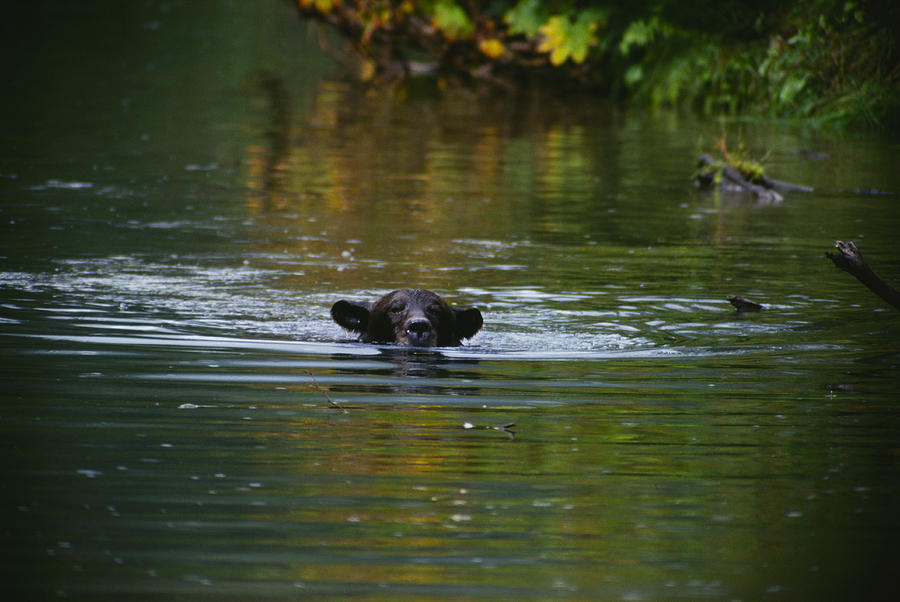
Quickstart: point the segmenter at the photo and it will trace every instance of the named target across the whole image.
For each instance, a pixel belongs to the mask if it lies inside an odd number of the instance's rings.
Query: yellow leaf
[[[567,48],[559,46],[553,49],[550,55],[550,61],[554,66],[558,66],[565,62],[568,57],[569,53]]]
[[[505,55],[506,51],[504,46],[498,38],[480,39],[478,46],[480,52],[492,59],[500,59]]]
[[[542,38],[537,50],[540,52],[551,52],[563,46],[565,42],[569,25],[569,21],[567,17],[561,16],[552,16],[547,23],[539,27],[539,32]]]
[[[567,16],[559,15],[551,17],[546,23],[539,28],[540,42],[537,48],[539,52],[549,53],[550,62],[557,67],[570,59],[576,63],[581,63],[586,60],[590,47],[596,43],[595,33],[599,25],[602,15],[596,11],[586,10],[579,14],[574,22]]]
[[[314,7],[319,13],[326,14],[330,12],[337,0],[298,0],[299,4],[302,8],[307,8]]]
[[[364,59],[358,66],[358,75],[361,82],[370,82],[375,78],[377,71],[376,65],[373,60]]]

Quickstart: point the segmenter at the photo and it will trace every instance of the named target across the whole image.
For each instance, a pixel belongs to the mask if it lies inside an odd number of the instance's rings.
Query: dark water
[[[506,98],[457,92],[440,99],[393,90],[368,92],[326,77],[331,65],[285,3],[193,2],[82,2],[23,8],[22,31],[7,23],[0,214],[4,588],[24,599],[282,599],[294,597],[612,599],[874,599],[892,583],[900,528],[900,411],[897,404],[900,315],[822,257],[835,238],[852,239],[885,278],[900,283],[898,144],[881,136],[855,132],[841,136],[786,125],[706,122],[686,115],[628,112],[594,99]],[[403,285],[429,288],[485,314],[485,330],[461,348],[421,351],[359,344],[329,320],[328,309],[337,298],[368,299]],[[771,175],[816,188],[770,206],[698,192],[690,186],[693,158],[723,135],[769,154]],[[736,314],[724,298],[739,293],[767,305],[759,314]],[[814,161],[797,150],[827,153]]]

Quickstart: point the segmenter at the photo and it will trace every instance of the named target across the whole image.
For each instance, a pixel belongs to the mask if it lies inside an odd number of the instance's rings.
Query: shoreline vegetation
[[[430,81],[439,89],[459,84],[517,91],[535,85],[570,91],[583,91],[634,104],[656,107],[688,107],[711,116],[732,116],[806,120],[821,126],[900,129],[900,50],[896,34],[900,29],[900,4],[893,0],[754,0],[723,0],[712,5],[706,0],[647,0],[630,4],[609,1],[537,0],[287,0],[295,4],[301,17],[330,25],[347,41],[346,48],[336,49],[321,35],[322,45],[364,82]]]

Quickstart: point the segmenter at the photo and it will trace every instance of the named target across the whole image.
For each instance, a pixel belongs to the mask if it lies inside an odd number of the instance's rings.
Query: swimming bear
[[[462,339],[472,338],[483,326],[482,314],[475,308],[454,308],[432,291],[420,289],[400,289],[387,294],[374,302],[338,300],[331,308],[331,315],[335,322],[349,331],[360,333],[362,342],[389,343],[420,347],[435,346],[459,346]]]

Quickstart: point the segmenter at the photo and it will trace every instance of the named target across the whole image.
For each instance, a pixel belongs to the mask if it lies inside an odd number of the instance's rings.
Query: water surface
[[[833,135],[791,125],[710,122],[687,115],[627,111],[597,99],[529,95],[513,98],[454,91],[444,96],[364,90],[335,78],[312,33],[281,3],[82,3],[41,12],[48,42],[12,70],[0,174],[0,334],[3,371],[4,581],[25,598],[280,599],[295,597],[617,599],[871,599],[893,575],[898,534],[898,313],[822,257],[835,238],[855,240],[877,272],[900,283],[897,142],[872,134]],[[454,303],[480,307],[485,330],[458,349],[420,350],[361,344],[329,320],[328,308],[337,299],[370,299],[400,286],[430,287]],[[770,175],[814,187],[773,206],[703,193],[689,184],[694,158],[723,135],[769,154]],[[742,294],[766,305],[761,313],[738,314],[724,298]],[[812,161],[798,150],[816,150],[828,158]]]

